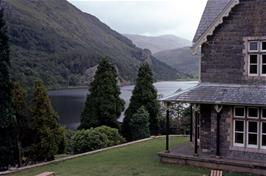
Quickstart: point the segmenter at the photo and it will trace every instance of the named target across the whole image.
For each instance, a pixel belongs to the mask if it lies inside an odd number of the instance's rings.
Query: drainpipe
[[[216,139],[216,157],[219,158],[220,156],[220,125],[221,113],[223,106],[215,105],[215,107],[214,107],[217,114],[217,128],[216,126],[217,131],[216,136],[217,134]]]
[[[190,106],[190,142],[192,142],[193,134],[193,112],[192,103]]]
[[[194,155],[197,156],[198,156],[198,125],[199,117],[200,109],[200,105],[195,105],[194,109],[195,113],[195,119],[194,124],[195,122],[195,127],[194,132],[195,130],[194,139]]]
[[[170,112],[169,108],[170,104],[171,103],[167,102],[167,106],[166,117],[166,152],[169,153],[169,141],[170,127],[169,128],[170,124],[169,125],[170,121],[169,123],[170,120],[170,114],[169,116]]]

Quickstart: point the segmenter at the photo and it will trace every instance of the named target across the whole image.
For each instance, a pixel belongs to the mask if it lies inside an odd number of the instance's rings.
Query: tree
[[[9,72],[10,68],[9,47],[8,42],[7,29],[3,18],[4,14],[4,10],[0,6],[0,170],[4,170],[8,169],[8,165],[15,164],[15,153],[16,149],[15,140],[15,117],[13,113],[12,106],[11,90],[11,86]]]
[[[84,109],[81,115],[81,122],[80,129],[88,129],[92,127],[96,127],[104,125],[114,128],[118,128],[118,124],[117,120],[120,116],[122,111],[124,110],[124,106],[125,102],[119,97],[120,93],[120,90],[118,86],[116,69],[104,58],[99,64],[96,73],[92,82],[89,89],[90,94],[87,97]]]
[[[146,63],[141,66],[139,70],[135,88],[134,88],[132,97],[131,97],[129,106],[125,113],[125,117],[123,122],[122,131],[123,135],[127,138],[129,137],[127,133],[128,125],[129,121],[132,117],[137,111],[143,105],[148,112],[149,114],[149,120],[150,124],[149,128],[152,135],[157,135],[159,132],[159,112],[160,106],[158,101],[157,100],[157,91],[153,85],[153,77],[152,72],[149,65]]]
[[[27,105],[27,93],[26,91],[19,82],[14,82],[12,85],[12,99],[14,111],[16,118],[16,134],[17,154],[18,166],[20,167],[22,164],[22,160],[23,152],[22,148],[27,148],[31,143],[31,132],[30,123],[31,121],[29,113],[29,109]]]
[[[129,136],[128,140],[131,141],[145,138],[150,137],[149,120],[149,113],[146,111],[144,106],[141,106],[135,114],[133,114],[133,116],[128,119],[128,128],[127,130],[129,134]]]
[[[45,87],[42,81],[36,81],[33,92],[33,98],[31,108],[31,112],[33,120],[32,124],[34,133],[33,143],[31,147],[31,159],[34,161],[46,161],[53,160],[55,155],[58,150],[58,145],[60,144],[62,137],[62,133],[60,129],[60,126],[58,122],[58,115],[53,109]]]

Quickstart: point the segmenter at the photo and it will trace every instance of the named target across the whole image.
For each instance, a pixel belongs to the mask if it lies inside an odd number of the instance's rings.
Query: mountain
[[[136,78],[138,69],[141,63],[148,62],[152,67],[156,80],[174,80],[177,78],[186,77],[186,75],[178,72],[155,58],[151,54],[149,50],[145,50],[138,48],[127,38],[113,30],[95,17],[89,14],[83,12],[65,0],[2,0],[2,5],[5,9],[5,18],[7,22],[10,41],[12,71],[11,75],[13,79],[19,80],[28,85],[32,85],[33,81],[37,79],[42,79],[49,88],[86,85],[91,81],[92,75],[96,70],[100,57],[107,57],[110,62],[114,64],[119,74],[120,81],[125,84],[132,83]]]
[[[195,55],[192,54],[192,51],[190,47],[183,47],[185,48],[181,48],[170,50],[168,50],[160,52],[154,54],[155,57],[161,61],[167,64],[173,68],[182,72],[193,75],[194,76],[198,76],[199,66],[199,62],[200,58],[199,54]]]
[[[177,48],[181,48],[187,46],[191,46],[192,42],[186,39],[181,38],[173,35],[152,36],[137,35],[131,34],[124,34],[126,37],[133,41],[134,44],[138,47],[145,49],[145,48],[150,50],[152,53],[156,53],[161,51],[173,49]]]

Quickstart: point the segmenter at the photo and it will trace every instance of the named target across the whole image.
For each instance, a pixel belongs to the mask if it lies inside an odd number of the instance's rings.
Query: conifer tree
[[[32,119],[32,123],[34,135],[33,143],[31,147],[31,156],[33,161],[46,161],[53,160],[54,156],[57,152],[62,133],[61,133],[57,114],[52,107],[51,102],[48,96],[47,91],[42,81],[36,81],[33,92],[33,98],[31,108]]]
[[[137,111],[132,117],[128,119],[128,128],[127,130],[129,138],[128,140],[130,141],[137,140],[145,138],[150,137],[149,120],[149,113],[146,111],[144,106],[141,106]]]
[[[130,104],[125,113],[125,117],[123,122],[122,131],[123,134],[127,139],[130,138],[127,131],[128,127],[129,119],[131,119],[133,115],[133,114],[137,113],[138,109],[143,105],[148,112],[149,113],[150,131],[152,135],[157,135],[159,132],[159,112],[160,106],[157,100],[157,91],[153,85],[153,77],[152,72],[149,65],[146,63],[141,66],[139,70],[135,88],[134,88],[132,96],[130,100]]]
[[[10,68],[9,49],[7,31],[4,19],[3,18],[4,14],[4,10],[0,6],[0,170],[4,170],[8,169],[8,166],[14,164],[15,160],[15,153],[16,149],[15,144],[15,117],[13,113],[12,106],[11,90],[11,86],[9,72]]]
[[[117,77],[117,73],[114,67],[104,58],[99,64],[96,73],[92,82],[89,89],[90,94],[87,97],[84,109],[81,115],[81,122],[80,129],[87,129],[92,127],[96,127],[104,125],[115,128],[118,128],[118,124],[117,120],[124,109],[124,101],[119,97],[120,93],[120,90],[118,86]]]

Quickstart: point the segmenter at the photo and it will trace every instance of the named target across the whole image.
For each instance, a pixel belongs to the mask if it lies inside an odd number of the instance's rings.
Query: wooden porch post
[[[194,120],[195,125],[193,126],[195,126],[194,131],[195,131],[194,136],[194,155],[197,156],[198,156],[198,126],[199,116],[199,112],[200,110],[199,105],[195,105],[195,110],[194,108],[195,114],[195,122]]]
[[[220,125],[221,113],[223,106],[215,105],[215,109],[217,114],[217,128],[216,126],[217,131],[216,136],[217,134],[216,139],[216,156],[219,157],[220,157]]]
[[[192,103],[190,106],[190,142],[192,142],[193,132],[193,112]]]
[[[170,122],[170,117],[169,116],[170,112],[169,108],[170,104],[171,103],[167,102],[167,106],[166,117],[166,152],[169,152],[169,141],[170,127],[170,123],[169,120]]]

